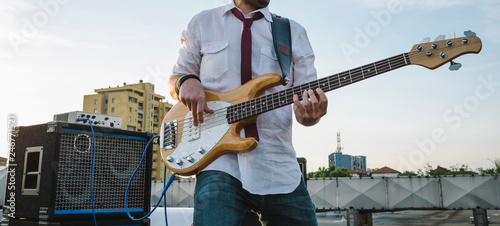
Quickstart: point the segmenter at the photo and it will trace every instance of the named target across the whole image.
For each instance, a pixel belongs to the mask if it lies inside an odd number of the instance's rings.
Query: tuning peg
[[[426,43],[430,41],[430,38],[429,37],[425,37],[420,43]]]
[[[459,70],[462,66],[461,63],[457,63],[453,61],[450,62],[449,70],[451,71],[455,71]]]
[[[445,39],[445,35],[441,35],[437,36],[434,40],[435,41],[440,41]]]
[[[471,31],[472,30],[466,30],[468,31],[464,31],[464,35],[467,36],[476,36],[476,33]]]

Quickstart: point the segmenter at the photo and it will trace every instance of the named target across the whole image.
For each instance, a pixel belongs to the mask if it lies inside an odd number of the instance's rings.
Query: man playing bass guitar
[[[266,222],[270,225],[318,225],[314,208],[306,188],[296,158],[296,153],[292,145],[292,109],[298,123],[307,126],[315,125],[327,111],[328,100],[324,92],[319,88],[315,90],[306,90],[302,95],[302,102],[297,95],[293,96],[293,106],[289,105],[258,115],[256,125],[248,125],[242,130],[241,137],[252,136],[259,140],[258,145],[252,152],[222,155],[196,175],[194,225],[241,225],[242,219],[249,210],[259,213],[262,222]],[[234,0],[227,5],[202,12],[194,16],[182,33],[179,57],[170,80],[170,93],[173,98],[183,103],[192,113],[194,126],[205,123],[205,118],[213,112],[207,104],[204,90],[227,92],[239,87],[247,81],[262,74],[271,73],[282,74],[274,49],[271,28],[272,18],[268,8],[269,0]],[[314,55],[304,28],[295,21],[290,20],[292,44],[292,62],[290,72],[290,80],[286,86],[277,86],[267,89],[264,94],[272,93],[315,80],[317,76],[314,64]]]

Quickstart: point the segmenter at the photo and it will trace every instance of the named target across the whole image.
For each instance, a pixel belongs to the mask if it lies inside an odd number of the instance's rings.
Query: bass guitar
[[[241,129],[250,124],[255,123],[258,115],[293,103],[294,93],[302,99],[302,93],[306,90],[320,88],[326,92],[345,86],[409,65],[419,65],[431,69],[437,68],[448,62],[451,62],[450,70],[457,70],[461,65],[452,61],[459,56],[469,53],[479,53],[482,47],[481,41],[473,32],[467,31],[464,37],[417,44],[408,52],[359,67],[274,93],[262,96],[263,91],[280,84],[281,75],[275,74],[264,74],[253,79],[238,88],[228,92],[205,91],[208,106],[215,111],[204,116],[204,123],[193,126],[191,112],[181,103],[177,103],[166,115],[161,126],[160,143],[162,160],[169,169],[178,175],[194,175],[222,155],[229,153],[242,153],[251,151],[257,147],[258,143],[254,138],[243,138],[239,136]]]

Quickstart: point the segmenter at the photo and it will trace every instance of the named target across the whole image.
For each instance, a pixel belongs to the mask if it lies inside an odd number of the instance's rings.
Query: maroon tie
[[[263,16],[260,12],[255,13],[253,17],[247,20],[240,11],[233,7],[232,12],[237,18],[243,22],[243,29],[241,41],[241,85],[252,79],[252,64],[251,60],[252,56],[252,43],[251,26],[255,20],[260,20]],[[249,125],[245,127],[245,131],[246,137],[254,137],[259,142],[259,136],[257,130],[256,123]]]

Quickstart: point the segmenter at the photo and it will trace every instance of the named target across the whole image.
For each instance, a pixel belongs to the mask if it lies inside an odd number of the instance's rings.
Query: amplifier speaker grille
[[[94,201],[95,209],[112,209],[118,206],[124,206],[125,189],[132,174],[139,163],[143,152],[137,151],[145,148],[147,141],[143,140],[105,135],[95,135],[96,149],[94,172]],[[93,135],[82,136],[81,130],[80,133],[64,132],[61,137],[59,171],[57,177],[55,211],[68,210],[91,209],[90,190],[93,145],[91,140]],[[132,182],[129,192],[128,208],[143,208],[144,196],[145,185],[144,181],[145,173],[145,163],[139,169]]]

